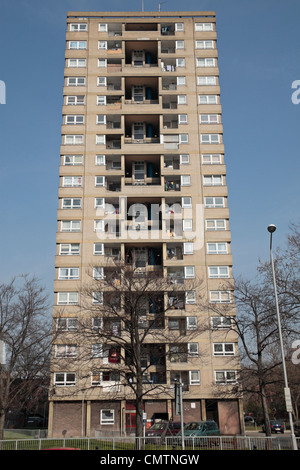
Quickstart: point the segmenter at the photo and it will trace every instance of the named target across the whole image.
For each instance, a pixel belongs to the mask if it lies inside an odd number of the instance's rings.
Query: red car
[[[151,437],[170,436],[177,435],[181,428],[181,426],[180,422],[157,422],[152,425],[146,432],[146,437]]]

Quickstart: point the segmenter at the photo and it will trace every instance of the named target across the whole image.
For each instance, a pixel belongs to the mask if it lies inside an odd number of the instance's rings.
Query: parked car
[[[33,427],[39,427],[43,426],[44,420],[42,416],[38,415],[29,415],[26,420],[26,426]]]
[[[272,433],[276,433],[279,432],[284,433],[284,428],[283,424],[279,421],[275,420],[270,420],[270,424],[271,430]],[[264,423],[262,426],[263,433],[264,431],[265,433],[266,428]]]
[[[244,416],[244,420],[245,424],[255,425],[254,424],[256,423],[255,419],[251,416]]]
[[[192,437],[197,436],[213,436],[220,435],[220,431],[218,426],[216,422],[212,420],[209,420],[205,421],[197,421],[191,422],[186,424],[184,428],[184,436]],[[182,433],[178,433],[179,436]]]
[[[175,436],[179,432],[181,428],[181,424],[178,422],[172,422],[163,421],[155,423],[145,432],[146,437],[151,437],[170,436]]]

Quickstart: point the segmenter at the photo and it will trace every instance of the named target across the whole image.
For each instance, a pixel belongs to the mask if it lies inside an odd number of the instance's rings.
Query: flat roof
[[[140,11],[136,12],[108,12],[110,11],[103,12],[69,11],[67,14],[67,18],[117,18],[167,18],[177,18],[206,17],[215,17],[215,11],[173,11],[165,12],[160,11],[148,12],[144,12]]]

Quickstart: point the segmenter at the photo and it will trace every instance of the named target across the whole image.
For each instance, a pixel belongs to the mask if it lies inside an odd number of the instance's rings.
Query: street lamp
[[[283,343],[281,327],[281,323],[279,309],[277,291],[275,272],[274,265],[272,250],[272,234],[276,231],[276,227],[274,224],[270,224],[267,228],[270,234],[270,258],[272,270],[274,288],[276,308],[278,325],[278,329],[280,342],[282,361],[283,370],[285,387],[284,388],[285,399],[286,405],[286,409],[289,415],[292,443],[293,450],[297,450],[297,444],[294,432],[293,420],[292,415],[292,408],[290,390],[288,384],[287,374],[286,370],[285,357]]]

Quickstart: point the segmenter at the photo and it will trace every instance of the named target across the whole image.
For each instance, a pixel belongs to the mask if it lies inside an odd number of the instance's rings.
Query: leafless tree
[[[146,396],[154,397],[156,393],[163,393],[170,398],[174,398],[174,391],[167,379],[166,364],[168,360],[186,362],[188,355],[193,355],[193,351],[188,351],[188,344],[203,331],[207,330],[207,326],[198,326],[194,323],[187,324],[187,318],[181,312],[190,301],[189,314],[194,319],[197,310],[196,297],[201,295],[201,282],[193,280],[175,281],[164,277],[162,271],[142,273],[132,265],[117,260],[112,267],[112,264],[100,268],[97,278],[91,273],[90,280],[82,290],[79,310],[78,339],[73,335],[74,342],[82,344],[75,363],[81,363],[84,371],[84,364],[91,365],[91,358],[97,351],[91,351],[98,343],[98,357],[110,356],[106,364],[102,360],[98,361],[97,370],[103,374],[113,374],[114,379],[123,385],[122,391],[130,389],[136,408],[136,435],[141,437],[143,429],[143,401]],[[110,393],[110,399],[114,392],[113,386]],[[205,351],[202,355],[199,353],[205,361]],[[195,358],[199,362],[199,357]]]
[[[51,337],[50,319],[46,293],[36,278],[28,275],[23,275],[13,279],[7,284],[0,284],[0,339],[2,343],[2,356],[0,366],[0,440],[3,439],[3,433],[6,413],[10,409],[18,411],[27,406],[29,401],[34,401],[35,395],[40,393],[38,384],[48,383],[49,373],[49,360]]]

